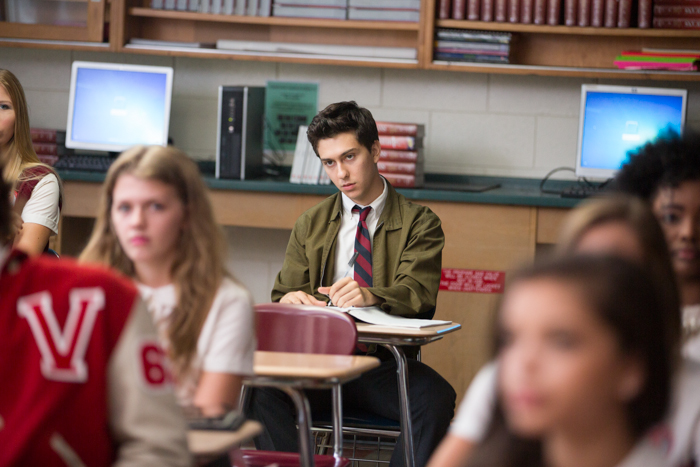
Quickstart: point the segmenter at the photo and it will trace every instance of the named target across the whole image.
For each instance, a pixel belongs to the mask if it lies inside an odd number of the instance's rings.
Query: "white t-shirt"
[[[60,215],[59,201],[60,195],[59,185],[56,176],[52,174],[47,174],[37,184],[33,190],[31,196],[24,207],[21,215],[23,223],[32,223],[41,225],[50,229],[53,234],[57,234]]]
[[[700,304],[683,307],[682,313],[682,320],[684,328],[689,328],[695,330],[700,329]],[[684,358],[700,362],[700,334],[696,331],[694,335],[687,339],[682,348],[682,353]]]
[[[179,403],[184,406],[191,405],[202,371],[237,374],[238,375],[253,374],[253,358],[256,347],[252,299],[247,290],[228,278],[224,278],[213,302],[198,338],[196,355],[192,360],[190,372],[177,383],[177,394]],[[176,305],[176,290],[173,284],[157,288],[152,288],[138,283],[139,289],[156,324],[163,347],[167,349],[169,345],[167,335],[168,319]]]
[[[347,272],[348,264],[354,253],[355,238],[359,221],[359,213],[352,213],[352,208],[357,204],[342,192],[341,194],[342,204],[343,208],[341,216],[341,221],[337,237],[337,242],[334,274],[333,279],[333,284],[344,277],[342,276]],[[366,219],[371,244],[373,247],[373,237],[377,226],[378,220],[383,210],[386,200],[388,192],[386,180],[382,177],[384,188],[382,194],[368,205],[372,208]],[[354,267],[348,275],[353,278]],[[367,206],[357,205],[361,208],[365,208]]]
[[[470,385],[464,399],[460,405],[458,412],[450,427],[450,433],[460,438],[473,442],[477,442],[483,439],[490,424],[494,407],[496,402],[497,384],[497,363],[493,361],[481,368]]]

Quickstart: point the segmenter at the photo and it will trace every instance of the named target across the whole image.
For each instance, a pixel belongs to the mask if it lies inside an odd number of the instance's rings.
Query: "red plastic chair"
[[[268,303],[255,306],[258,350],[266,351],[344,355],[353,355],[357,342],[357,331],[354,321],[347,315],[313,306]],[[247,467],[260,467],[275,463],[282,467],[300,467],[300,454],[252,450],[244,450],[243,455]],[[316,467],[349,467],[352,461],[340,456],[343,436],[335,436],[334,456],[322,455],[312,456]],[[342,411],[341,388],[338,384],[332,388],[334,407],[338,416],[338,424],[342,419]]]

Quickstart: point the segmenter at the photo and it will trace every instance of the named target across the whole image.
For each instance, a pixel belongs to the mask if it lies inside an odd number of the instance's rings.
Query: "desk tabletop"
[[[341,379],[353,378],[369,370],[379,366],[379,361],[376,357],[358,356],[330,355],[278,352],[256,351],[254,357],[254,372],[256,376],[265,376],[283,378],[299,378],[322,379],[336,378]]]
[[[235,446],[252,439],[263,431],[261,424],[255,421],[248,420],[242,426],[235,431],[201,430],[189,430],[187,433],[188,444],[190,452],[195,456],[213,456],[225,453]]]
[[[461,324],[455,323],[439,326],[433,326],[420,329],[394,327],[374,325],[365,323],[357,322],[356,325],[359,337],[377,337],[388,336],[386,337],[427,338],[438,337],[461,329]]]

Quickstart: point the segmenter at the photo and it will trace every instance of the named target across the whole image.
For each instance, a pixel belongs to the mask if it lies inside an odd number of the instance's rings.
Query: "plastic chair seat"
[[[400,422],[395,420],[389,419],[365,410],[353,408],[353,409],[343,409],[343,428],[351,428],[377,430],[391,430],[400,431]],[[332,426],[332,415],[329,411],[317,414],[314,414],[314,426]]]
[[[272,451],[244,450],[242,452],[246,467],[265,467],[271,464],[276,464],[280,467],[300,467],[300,456],[296,453],[276,452]],[[351,461],[345,458],[335,458],[329,455],[314,455],[314,462],[316,467],[350,467]]]

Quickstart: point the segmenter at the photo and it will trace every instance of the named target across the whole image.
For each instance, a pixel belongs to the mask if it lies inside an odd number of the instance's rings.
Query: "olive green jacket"
[[[390,314],[408,316],[428,311],[435,307],[441,274],[441,262],[444,237],[440,220],[429,208],[412,203],[387,184],[388,191],[385,206],[378,220],[373,239],[373,287],[367,289],[383,301],[381,308]],[[276,279],[271,295],[272,301],[278,301],[287,293],[300,290],[313,295],[318,299],[328,301],[327,297],[318,293],[318,287],[331,285],[335,268],[335,256],[336,240],[341,221],[342,205],[341,193],[336,193],[301,215],[294,227],[287,247],[284,264]]]

